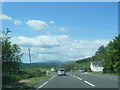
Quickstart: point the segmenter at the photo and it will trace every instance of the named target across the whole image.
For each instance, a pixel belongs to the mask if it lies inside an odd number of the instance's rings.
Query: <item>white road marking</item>
[[[94,87],[96,86],[91,83],[87,81],[83,81],[86,83]]]
[[[81,78],[77,77],[77,79],[82,80]]]
[[[84,81],[84,82],[94,87],[95,87],[95,85],[85,80]],[[78,77],[74,75],[71,76],[75,77],[80,80],[84,80],[83,79]]]
[[[82,78],[80,78],[74,75],[71,75],[74,77],[80,80],[82,80]]]
[[[73,75],[73,77],[77,77],[75,76]]]
[[[48,81],[52,80],[55,76],[54,76],[51,78],[43,84],[37,88],[41,88],[48,83]]]
[[[41,88],[48,83],[48,81],[46,82],[39,87],[37,88]]]
[[[55,76],[53,76],[53,77],[48,80],[52,80]]]
[[[81,74],[92,74],[90,73],[78,73]]]

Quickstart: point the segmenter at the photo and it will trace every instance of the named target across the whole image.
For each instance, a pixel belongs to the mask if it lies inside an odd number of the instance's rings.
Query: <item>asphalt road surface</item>
[[[107,75],[93,74],[87,73],[73,72],[69,72],[68,71],[67,76],[58,76],[57,73],[55,73],[48,79],[44,80],[39,84],[34,87],[38,89],[43,88],[118,88],[118,77],[116,76]]]

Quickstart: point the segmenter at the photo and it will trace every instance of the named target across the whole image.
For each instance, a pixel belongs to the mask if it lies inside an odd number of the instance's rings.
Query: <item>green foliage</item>
[[[46,73],[45,71],[41,71],[40,68],[26,68],[28,69],[24,69],[23,72],[25,72],[26,75],[26,72],[29,76],[29,78],[35,77],[39,77],[47,74]]]
[[[12,73],[18,73],[18,72],[20,68],[21,60],[21,56],[22,58],[23,53],[21,53],[21,51],[20,47],[16,44],[12,44],[11,40],[10,42],[10,36],[9,38],[8,33],[10,32],[7,28],[7,32],[3,34],[2,41],[2,68],[3,72],[10,74],[10,73],[14,74]]]
[[[9,83],[18,81],[18,80],[32,78],[37,77],[41,77],[46,75],[46,71],[42,71],[38,68],[25,68],[27,69],[23,69],[18,72],[20,73],[14,74],[3,73],[3,78],[2,76],[3,80],[3,83]]]
[[[31,67],[33,68],[28,67],[27,69],[27,66],[25,70],[25,68],[23,69],[21,65],[22,64],[21,59],[21,58],[23,54],[21,51],[21,49],[17,44],[13,44],[10,39],[11,37],[8,36],[9,31],[10,32],[7,28],[7,32],[4,32],[3,37],[2,35],[0,43],[2,44],[2,82],[3,84],[7,83],[11,83],[12,81],[12,83],[22,79],[25,79],[35,77],[40,77],[46,75],[46,72],[45,71],[41,71],[40,69],[36,67],[37,68]]]
[[[64,64],[64,68],[69,71],[72,70],[74,70],[76,66],[76,63],[74,62],[69,62]]]
[[[8,36],[9,31],[10,32],[8,28],[7,31],[8,32],[4,32],[2,38],[1,36],[1,41],[0,41],[2,45],[2,81],[3,83],[8,82],[15,82],[16,80],[20,80],[21,78],[15,74],[18,74],[20,70],[21,58],[23,54],[22,52],[21,54],[21,50],[20,47],[16,44],[12,44],[12,42],[10,40],[11,37]]]
[[[3,85],[4,83],[8,83],[15,82],[21,79],[21,77],[15,74],[11,74],[3,73],[2,80]]]
[[[106,48],[106,52],[105,53],[103,65],[104,65],[104,72],[110,73],[117,72],[115,73],[120,73],[120,67],[119,69],[120,65],[119,62],[120,64],[120,36],[116,36],[118,37],[114,37],[116,38],[112,40],[114,41],[110,41],[107,46]]]

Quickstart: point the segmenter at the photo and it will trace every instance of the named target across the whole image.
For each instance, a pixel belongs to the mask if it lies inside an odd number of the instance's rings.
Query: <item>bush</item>
[[[17,81],[21,79],[22,78],[18,75],[10,75],[10,77],[13,81]]]
[[[5,83],[9,83],[17,81],[22,79],[19,75],[11,74],[4,74],[2,77],[2,83],[4,84]]]
[[[41,71],[40,69],[36,68],[29,68],[27,69],[21,70],[17,73],[19,74],[13,74],[3,73],[2,77],[2,81],[3,85],[5,83],[11,83],[12,81],[12,83],[20,80],[23,79],[31,78],[36,77],[40,77],[46,75],[46,71]]]

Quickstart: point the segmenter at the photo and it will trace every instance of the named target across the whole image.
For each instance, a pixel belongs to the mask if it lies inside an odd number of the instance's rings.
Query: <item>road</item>
[[[48,79],[44,80],[39,84],[35,86],[35,87],[39,89],[42,88],[118,88],[118,77],[116,76],[107,75],[93,74],[87,73],[73,72],[69,72],[68,71],[67,76],[57,76],[57,73],[54,73],[53,76]]]

